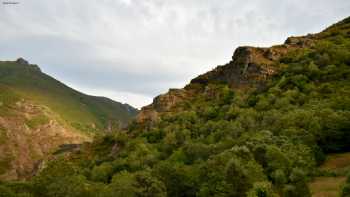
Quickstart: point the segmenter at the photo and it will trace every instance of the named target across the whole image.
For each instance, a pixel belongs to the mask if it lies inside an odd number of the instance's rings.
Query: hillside
[[[78,144],[86,141],[90,141],[93,135],[97,133],[111,132],[125,126],[137,114],[137,110],[126,104],[119,103],[106,98],[90,96],[81,93],[70,88],[42,72],[38,66],[29,64],[23,59],[19,59],[14,62],[0,62],[0,171],[0,180],[24,179],[30,177],[38,167],[42,161],[46,158],[62,144]]]
[[[268,197],[272,196],[295,197],[308,197],[315,193],[314,187],[308,183],[316,177],[327,176],[328,171],[323,171],[318,167],[324,163],[328,154],[346,152],[350,150],[350,18],[347,18],[317,34],[287,38],[286,43],[268,48],[242,47],[237,48],[233,56],[232,61],[194,79],[183,89],[170,89],[168,93],[156,97],[151,105],[144,107],[138,115],[137,120],[130,125],[126,131],[100,137],[69,154],[58,156],[28,182],[8,182],[0,185],[0,191],[7,195],[53,196],[201,196]],[[337,187],[344,183],[341,196],[349,196],[350,178],[344,181],[346,172],[342,172],[343,176]]]
[[[86,95],[70,88],[58,81],[42,72],[37,65],[31,65],[23,59],[21,58],[14,62],[0,62],[0,84],[9,88],[22,97],[47,106],[57,113],[72,126],[78,129],[85,130],[92,130],[107,129],[113,125],[120,124],[120,126],[125,126],[137,113],[138,110],[126,104],[122,104],[103,97],[98,97]]]

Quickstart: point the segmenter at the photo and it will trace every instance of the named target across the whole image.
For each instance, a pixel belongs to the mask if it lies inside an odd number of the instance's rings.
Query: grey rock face
[[[18,58],[16,61],[16,63],[23,65],[29,65],[29,62],[23,58]]]

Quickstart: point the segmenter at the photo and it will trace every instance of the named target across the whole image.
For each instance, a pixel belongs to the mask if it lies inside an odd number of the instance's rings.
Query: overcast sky
[[[266,46],[282,43],[289,35],[300,35],[320,31],[329,25],[350,15],[350,0],[186,0],[13,0],[19,4],[9,4],[0,0],[0,60],[9,60],[23,57],[33,64],[38,64],[43,71],[74,88],[88,94],[104,96],[139,107],[151,103],[153,97],[165,92],[170,88],[181,88],[196,76],[230,60],[235,48],[241,45]]]

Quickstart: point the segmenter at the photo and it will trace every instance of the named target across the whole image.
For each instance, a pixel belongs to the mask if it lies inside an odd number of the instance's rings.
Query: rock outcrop
[[[188,95],[193,94],[195,90],[191,88],[197,85],[201,86],[205,86],[211,83],[223,83],[228,84],[228,86],[234,89],[245,89],[253,86],[259,88],[264,86],[266,80],[278,72],[277,64],[280,58],[282,57],[290,51],[305,47],[309,47],[313,45],[315,39],[317,39],[317,35],[313,34],[306,35],[308,36],[294,37],[289,37],[283,45],[278,45],[267,48],[244,46],[237,48],[234,53],[230,62],[225,65],[218,66],[214,69],[191,80],[191,82],[183,89],[176,89],[178,90],[171,89],[168,93],[160,95],[153,100],[153,103],[147,106],[143,107],[136,120],[140,123],[148,121],[154,121],[158,120],[159,114],[170,111],[172,107],[176,106],[180,102]]]
[[[189,92],[184,89],[171,89],[166,93],[158,96],[154,98],[153,103],[150,105],[143,107],[137,117],[137,121],[143,123],[141,122],[150,121],[155,121],[158,119],[158,115],[159,113],[168,112],[178,103],[187,97],[187,96]]]
[[[23,58],[21,58],[21,57],[17,59],[16,62],[17,63],[23,65],[29,65],[29,62]]]
[[[196,83],[204,84],[205,85],[213,82],[228,83],[230,87],[238,88],[259,82],[265,79],[269,76],[274,74],[273,59],[279,59],[279,53],[275,50],[271,48],[240,47],[238,47],[234,53],[233,57],[231,62],[223,66],[219,66],[213,70],[209,72],[199,76],[191,81],[191,84]]]
[[[34,64],[31,64],[26,60],[25,59],[20,57],[21,58],[19,58],[14,62],[21,65],[30,67],[30,68],[35,70],[41,72],[41,70],[39,66]]]
[[[62,125],[60,120],[46,107],[37,105],[25,100],[20,100],[11,108],[11,114],[4,116],[0,114],[0,180],[24,180],[31,177],[35,172],[42,161],[63,144],[78,144],[89,140],[89,138],[71,128]]]

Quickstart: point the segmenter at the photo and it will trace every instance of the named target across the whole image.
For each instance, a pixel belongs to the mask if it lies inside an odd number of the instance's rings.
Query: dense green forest
[[[99,136],[91,143],[84,144],[79,150],[69,154],[58,155],[37,175],[27,182],[1,183],[0,188],[0,197],[23,196],[54,196],[58,197],[99,196],[103,197],[122,196],[233,196],[266,197],[274,196],[293,197],[311,196],[307,183],[315,176],[322,176],[325,172],[316,169],[323,162],[327,153],[350,151],[350,17],[316,35],[310,47],[303,47],[290,51],[274,62],[274,67],[278,68],[277,74],[267,80],[264,87],[245,90],[231,88],[225,83],[192,84],[192,88],[203,90],[182,102],[170,113],[163,114],[159,121],[146,125],[134,122],[127,130],[104,136]],[[349,179],[341,195],[350,196]]]

